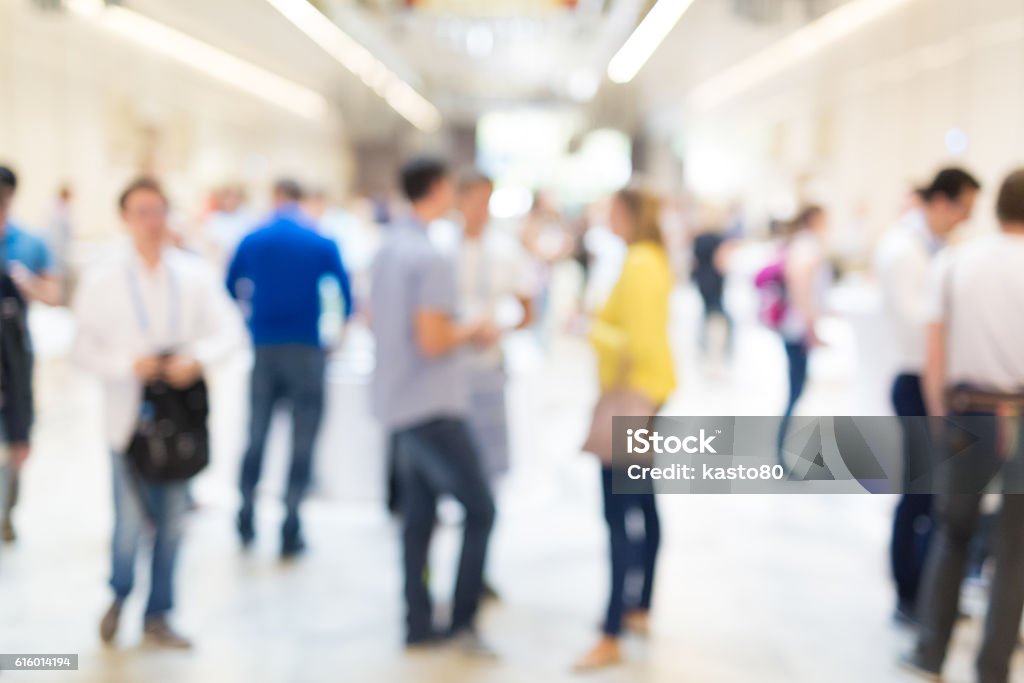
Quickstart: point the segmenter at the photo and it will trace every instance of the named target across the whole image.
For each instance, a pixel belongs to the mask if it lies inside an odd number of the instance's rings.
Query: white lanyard
[[[151,335],[150,320],[143,300],[140,281],[136,269],[129,265],[126,270],[129,283],[129,287],[139,327],[145,337]],[[179,300],[176,282],[168,265],[164,262],[163,266],[166,272],[168,305],[168,332],[171,338],[176,340],[178,336],[179,320]]]

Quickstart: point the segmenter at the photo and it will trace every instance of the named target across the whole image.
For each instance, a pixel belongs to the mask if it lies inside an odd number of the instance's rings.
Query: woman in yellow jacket
[[[611,228],[629,245],[622,272],[605,306],[596,319],[590,337],[597,354],[602,392],[625,389],[643,394],[656,413],[676,387],[676,380],[669,338],[669,302],[673,285],[673,276],[664,246],[659,221],[661,205],[656,197],[643,191],[626,189],[617,193],[612,201],[609,217]],[[611,586],[609,602],[601,639],[576,665],[581,671],[616,664],[621,658],[619,638],[623,628],[643,634],[647,632],[656,557],[660,539],[660,528],[653,491],[645,493],[612,494],[612,468],[605,466],[602,470],[604,512],[609,530],[611,558]],[[629,510],[640,509],[644,519],[644,537],[635,540],[627,534],[626,521]],[[628,575],[633,572],[642,573],[642,588],[635,600],[628,602],[625,589]],[[641,567],[631,559],[642,557]]]

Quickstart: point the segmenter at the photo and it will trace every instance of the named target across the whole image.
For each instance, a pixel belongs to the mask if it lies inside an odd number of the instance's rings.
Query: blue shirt
[[[334,278],[339,285],[344,302],[345,318],[351,315],[353,305],[349,279],[336,244],[315,232],[314,224],[292,204],[275,212],[267,223],[245,237],[239,245],[228,269],[227,287],[232,296],[241,302],[255,345],[276,345],[293,344],[320,347],[321,283],[324,278]]]
[[[52,270],[54,264],[52,256],[44,241],[38,237],[18,227],[12,223],[7,223],[3,237],[3,254],[7,262],[19,262],[35,275],[43,275]]]
[[[464,360],[458,350],[432,359],[423,355],[417,345],[414,322],[417,312],[428,310],[456,316],[457,292],[453,265],[431,244],[425,227],[413,220],[390,227],[372,266],[371,297],[371,319],[376,342],[376,362],[372,386],[373,412],[384,427],[393,430],[408,428],[436,418],[463,416],[467,409],[467,391]]]

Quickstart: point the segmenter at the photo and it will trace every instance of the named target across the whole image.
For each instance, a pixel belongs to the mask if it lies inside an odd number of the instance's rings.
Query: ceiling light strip
[[[617,83],[626,83],[632,80],[643,67],[694,2],[694,0],[658,0],[634,31],[610,61],[607,72],[610,79]]]
[[[852,0],[792,33],[783,39],[695,87],[690,94],[690,101],[697,109],[706,110],[716,107],[805,60],[884,16],[909,3],[912,0]]]
[[[363,83],[381,97],[404,118],[417,128],[425,132],[433,132],[440,127],[442,119],[440,111],[409,84],[396,74],[362,45],[347,34],[336,24],[306,0],[267,0],[274,8],[343,66],[361,79]]]
[[[153,52],[201,72],[205,75],[307,119],[317,120],[324,117],[328,111],[328,102],[321,94],[298,84],[134,11],[115,5],[106,5],[99,0],[69,0],[67,7],[76,15],[94,22],[104,29]]]

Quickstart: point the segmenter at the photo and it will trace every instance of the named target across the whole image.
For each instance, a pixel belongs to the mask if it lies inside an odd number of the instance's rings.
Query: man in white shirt
[[[1024,407],[1024,265],[1024,168],[1010,175],[1001,188],[997,204],[1001,231],[942,253],[933,269],[927,315],[927,350],[923,380],[926,403],[930,415],[1019,415]],[[945,461],[936,499],[937,536],[927,564],[919,605],[921,624],[917,648],[903,663],[915,673],[938,681],[955,622],[969,545],[978,521],[982,492],[961,490],[979,474],[976,458],[962,468],[963,456]],[[977,661],[979,683],[1007,683],[1010,659],[1017,644],[1024,602],[1024,495],[1003,495],[996,539],[995,565],[984,637]],[[973,450],[993,461],[1014,455],[999,445],[1003,440],[998,435],[1010,420],[1004,419],[997,425],[974,418],[970,424],[978,445]],[[1021,490],[1019,441],[1015,458],[1008,459],[1001,471],[1006,492]],[[956,393],[955,405],[947,405],[947,390]]]
[[[892,387],[892,402],[896,415],[911,418],[902,421],[904,444],[904,493],[896,510],[890,549],[891,566],[897,589],[896,619],[911,624],[916,621],[915,606],[932,526],[931,516],[932,496],[917,490],[928,467],[922,460],[928,456],[928,435],[920,416],[927,415],[921,387],[921,375],[925,359],[925,336],[929,272],[933,258],[955,229],[970,218],[980,184],[970,173],[958,168],[948,168],[940,171],[929,186],[917,192],[922,206],[906,213],[897,226],[886,235],[877,251],[876,268],[882,290],[886,315],[899,355],[898,373]]]
[[[80,286],[74,306],[78,327],[73,353],[76,362],[102,380],[108,444],[112,452],[113,486],[115,519],[111,584],[115,597],[99,628],[104,643],[114,641],[124,601],[133,589],[136,554],[144,533],[154,529],[149,602],[145,614],[145,640],[164,647],[187,648],[192,644],[172,629],[167,620],[173,605],[174,569],[188,503],[187,482],[157,482],[144,480],[124,455],[138,421],[144,384],[159,379],[181,389],[193,385],[209,365],[244,347],[244,331],[240,318],[215,273],[196,257],[168,246],[167,201],[159,184],[144,178],[130,184],[120,197],[120,212],[133,244],[87,273]]]
[[[464,322],[489,324],[500,330],[523,329],[531,323],[533,295],[530,268],[518,242],[511,238],[505,239],[490,227],[490,201],[493,191],[493,183],[490,178],[474,170],[460,178],[458,205],[463,221],[462,237],[458,247],[456,268],[459,300],[459,316]],[[474,349],[468,354],[470,399],[469,424],[481,448],[485,473],[492,479],[506,471],[509,463],[505,392],[506,378],[503,353],[499,343],[490,347]]]

